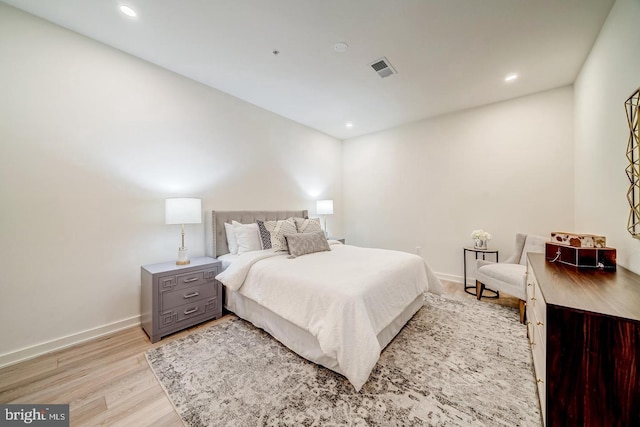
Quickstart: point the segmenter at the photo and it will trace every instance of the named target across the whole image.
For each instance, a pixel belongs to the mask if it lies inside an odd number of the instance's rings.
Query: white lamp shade
[[[166,224],[192,224],[201,223],[202,221],[201,199],[193,198],[171,198],[165,200],[165,220]]]
[[[333,214],[333,200],[318,200],[316,203],[316,210],[318,215],[329,215]]]

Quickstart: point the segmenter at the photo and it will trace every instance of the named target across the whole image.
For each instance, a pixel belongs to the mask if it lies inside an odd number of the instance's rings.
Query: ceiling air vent
[[[374,71],[376,71],[381,78],[387,77],[397,73],[397,72],[392,66],[386,57],[383,57],[370,64]]]

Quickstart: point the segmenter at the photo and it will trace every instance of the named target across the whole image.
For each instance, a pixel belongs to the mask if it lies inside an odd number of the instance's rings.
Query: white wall
[[[628,164],[625,154],[629,135],[624,103],[631,94],[640,87],[640,56],[637,51],[640,38],[640,3],[636,0],[617,0],[610,13],[590,54],[575,84],[575,129],[576,189],[575,214],[576,230],[605,235],[608,245],[617,248],[617,262],[640,274],[640,242],[627,233],[627,223],[629,211],[626,195],[629,183],[624,170]]]
[[[572,230],[574,203],[573,120],[573,92],[571,86],[554,90],[509,101],[460,112],[345,141],[343,145],[343,189],[346,238],[352,244],[396,249],[413,252],[416,246],[421,246],[423,255],[435,271],[455,280],[462,277],[462,247],[471,245],[470,232],[475,229],[482,228],[494,235],[489,247],[499,248],[501,260],[512,254],[516,232],[546,235],[555,230]]]
[[[178,196],[202,197],[205,211],[237,209],[307,209],[314,214],[316,198],[333,198],[336,211],[329,223],[336,235],[342,233],[341,142],[328,136],[19,11],[0,3],[0,249],[1,280],[0,289],[0,364],[138,321],[140,264],[176,259],[180,227],[164,225],[164,198]],[[205,255],[204,225],[187,225],[187,244],[193,256]]]

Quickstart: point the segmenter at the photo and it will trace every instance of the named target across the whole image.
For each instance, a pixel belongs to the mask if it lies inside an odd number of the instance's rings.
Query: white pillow
[[[256,223],[246,224],[242,224],[234,220],[232,223],[236,237],[238,246],[238,255],[248,252],[261,250],[261,244],[258,226]]]
[[[225,227],[226,235],[229,251],[230,254],[234,254],[234,255],[238,253],[238,247],[237,238],[232,224],[225,223],[224,225]]]

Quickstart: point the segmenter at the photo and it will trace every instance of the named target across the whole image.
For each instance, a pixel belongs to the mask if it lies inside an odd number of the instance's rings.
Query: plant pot
[[[479,239],[474,239],[474,248],[477,249],[487,249],[487,240]]]

